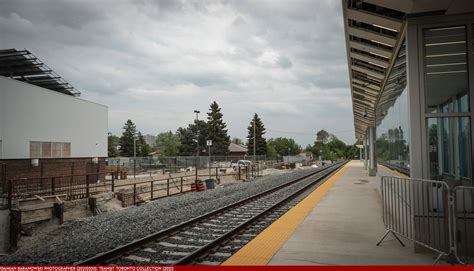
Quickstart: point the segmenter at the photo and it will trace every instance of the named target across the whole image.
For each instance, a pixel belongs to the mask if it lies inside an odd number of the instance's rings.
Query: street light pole
[[[199,156],[199,133],[198,118],[198,114],[201,112],[197,110],[194,110],[194,112],[196,115],[196,121],[197,137],[197,145],[196,156]]]
[[[198,118],[198,114],[201,112],[198,110],[194,110],[194,112],[196,115],[196,128],[197,134],[196,138],[197,142],[196,156],[195,163],[195,179],[197,182],[198,174],[198,164],[197,159],[199,159],[199,133]]]
[[[253,154],[254,158],[253,156],[254,164],[256,160],[256,125],[255,121],[256,123],[256,118],[254,118],[253,125]]]
[[[133,137],[134,147],[134,178],[136,178],[136,142],[137,138],[135,134]]]

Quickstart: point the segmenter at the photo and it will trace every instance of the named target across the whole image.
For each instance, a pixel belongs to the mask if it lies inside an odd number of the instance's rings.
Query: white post
[[[208,149],[209,155],[209,179],[211,179],[211,149],[210,151],[211,146],[209,145]]]

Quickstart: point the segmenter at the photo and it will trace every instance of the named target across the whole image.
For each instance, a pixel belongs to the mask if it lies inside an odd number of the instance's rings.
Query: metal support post
[[[367,145],[367,138],[366,136],[363,140],[364,156],[364,169],[367,170],[367,165],[368,159],[367,161],[368,156],[367,154],[368,150]]]
[[[370,146],[369,163],[369,176],[375,176],[376,174],[376,165],[375,146],[375,132],[374,127],[369,127],[369,142]]]

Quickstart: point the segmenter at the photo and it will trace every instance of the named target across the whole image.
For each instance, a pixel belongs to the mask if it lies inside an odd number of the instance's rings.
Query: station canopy
[[[444,15],[474,12],[474,6],[471,1],[463,0],[440,0],[436,1],[402,0],[393,1],[381,0],[342,0],[347,54],[349,70],[356,139],[363,139],[366,133],[367,128],[376,126],[381,122],[389,109],[406,87],[406,55],[405,34],[407,26],[407,17],[414,17],[418,14],[427,15]]]
[[[0,76],[10,77],[10,78],[21,81],[41,87],[69,95],[74,96],[80,96],[80,92],[68,83],[34,55],[27,50],[8,49],[0,50]]]

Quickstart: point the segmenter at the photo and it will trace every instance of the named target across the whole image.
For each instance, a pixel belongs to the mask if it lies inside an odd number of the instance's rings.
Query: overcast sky
[[[214,99],[221,107],[231,137],[245,138],[250,120],[254,112],[260,115],[267,129],[266,138],[284,136],[293,138],[303,146],[314,141],[316,132],[322,128],[334,133],[347,143],[354,143],[353,124],[343,29],[341,2],[333,0],[288,1],[242,1],[51,1],[41,0],[31,1],[0,1],[0,48],[27,48],[82,93],[81,98],[109,106],[109,130],[115,134],[121,134],[123,123],[131,118],[143,133],[155,134],[188,125],[195,117],[193,110],[201,110],[200,119],[204,117]]]

